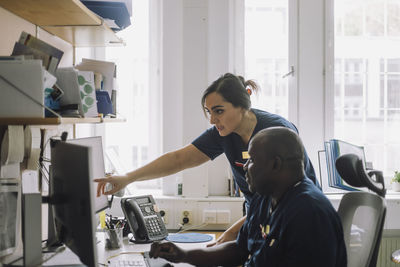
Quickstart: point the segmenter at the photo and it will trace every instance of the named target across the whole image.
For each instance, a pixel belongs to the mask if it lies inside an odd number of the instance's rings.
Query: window
[[[106,60],[115,62],[117,66],[117,81],[118,85],[117,98],[117,110],[118,116],[126,118],[126,123],[107,124],[105,128],[106,148],[112,155],[118,157],[124,170],[128,171],[133,170],[146,164],[150,158],[155,158],[156,155],[149,155],[149,151],[157,151],[157,149],[150,149],[150,146],[154,145],[150,140],[150,113],[159,106],[150,105],[149,78],[149,1],[132,1],[132,7],[134,15],[132,19],[132,25],[117,34],[126,42],[126,46],[110,47],[106,48]],[[138,182],[133,183],[128,186],[129,192],[134,192],[138,189],[161,189],[161,184],[159,180],[150,180],[152,181]]]
[[[334,0],[334,105],[334,137],[353,143],[364,146],[367,160],[373,162],[375,169],[383,170],[385,177],[392,177],[395,170],[399,170],[400,154],[400,140],[399,136],[400,127],[400,1],[396,0]],[[389,179],[385,182],[389,185]]]
[[[288,1],[274,0],[245,0],[245,78],[255,80],[261,88],[259,96],[252,96],[252,106],[264,110],[282,115],[288,119],[288,108],[289,104],[288,91],[288,80],[281,77],[288,72],[288,42],[289,38],[288,27]]]

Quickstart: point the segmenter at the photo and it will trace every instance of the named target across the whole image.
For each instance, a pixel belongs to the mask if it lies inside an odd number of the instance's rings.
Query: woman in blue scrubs
[[[215,81],[204,91],[201,102],[203,108],[213,126],[204,132],[190,144],[180,149],[165,154],[144,166],[122,176],[114,176],[94,180],[98,183],[97,194],[114,194],[130,183],[158,178],[170,175],[186,169],[198,166],[224,153],[230,163],[235,183],[244,194],[247,208],[253,195],[249,190],[242,164],[246,162],[248,156],[247,152],[250,139],[259,131],[266,128],[278,126],[286,127],[298,132],[296,126],[279,115],[256,109],[251,108],[250,96],[252,92],[257,92],[259,89],[255,82],[250,80],[246,81],[242,77],[230,73],[226,73]],[[222,234],[216,243],[221,243],[235,239],[246,217],[243,217]],[[306,176],[316,184],[315,171],[305,151],[304,166]],[[105,192],[105,187],[108,182],[112,185],[112,189]]]

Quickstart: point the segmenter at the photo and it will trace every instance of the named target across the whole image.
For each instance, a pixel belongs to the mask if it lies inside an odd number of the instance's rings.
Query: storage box
[[[44,110],[43,106],[44,100],[43,69],[41,60],[0,60],[0,117],[3,118],[17,117],[44,118]],[[33,100],[17,90],[19,89],[35,100]],[[18,89],[14,88],[11,84],[15,85]],[[8,82],[3,80],[1,77],[5,78]],[[35,103],[36,100],[39,103]]]

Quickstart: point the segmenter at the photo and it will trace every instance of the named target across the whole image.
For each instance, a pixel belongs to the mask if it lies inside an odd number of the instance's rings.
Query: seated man
[[[172,243],[154,243],[151,248],[150,256],[164,258],[172,262],[185,262],[195,265],[209,266],[218,265],[273,266],[305,266],[309,267],[346,266],[347,262],[346,252],[341,221],[331,204],[319,189],[308,179],[304,179],[303,157],[304,153],[303,145],[298,135],[290,129],[282,127],[273,127],[261,131],[253,137],[249,145],[249,151],[250,159],[245,163],[246,176],[251,192],[257,192],[251,202],[246,221],[242,227],[236,241],[227,242],[215,247],[185,251]]]

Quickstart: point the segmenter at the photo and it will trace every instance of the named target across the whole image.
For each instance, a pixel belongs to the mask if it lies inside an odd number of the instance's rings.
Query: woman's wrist
[[[127,184],[129,184],[138,180],[133,174],[130,174],[128,173],[122,176],[125,181],[127,181]]]

